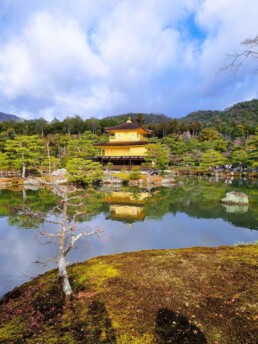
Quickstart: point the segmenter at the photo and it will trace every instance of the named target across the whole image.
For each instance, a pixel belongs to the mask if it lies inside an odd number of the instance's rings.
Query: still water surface
[[[114,190],[103,190],[94,191],[89,202],[92,213],[91,217],[80,218],[79,228],[91,230],[97,227],[101,229],[101,238],[95,236],[81,238],[74,249],[68,255],[68,261],[72,263],[86,260],[95,256],[149,249],[160,249],[205,246],[233,245],[240,242],[253,242],[258,240],[258,188],[257,181],[233,181],[230,185],[222,181],[191,179],[182,179],[183,185],[174,187],[149,190],[130,189]],[[37,226],[32,220],[19,217],[14,207],[22,207],[25,203],[36,211],[51,211],[55,206],[58,198],[46,190],[33,190],[20,191],[0,190],[0,296],[29,279],[54,267],[54,263],[49,263],[45,265],[35,263],[35,261],[45,262],[55,258],[57,254],[57,246],[54,242],[46,244],[46,240],[36,235],[38,231]],[[233,208],[223,206],[219,201],[224,197],[226,192],[231,190],[244,192],[248,194],[250,203],[248,207]],[[45,228],[55,231],[55,224],[45,224]]]

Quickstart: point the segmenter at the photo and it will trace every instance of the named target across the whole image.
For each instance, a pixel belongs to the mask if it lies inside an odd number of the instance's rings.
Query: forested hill
[[[194,122],[198,122],[203,127],[219,127],[243,124],[247,126],[254,127],[258,125],[258,99],[254,99],[250,101],[241,102],[234,105],[221,111],[215,110],[214,111],[208,110],[201,110],[193,112],[182,118],[179,118],[178,121],[184,123],[191,124]],[[171,121],[171,118],[163,114],[145,113],[128,113],[115,116],[106,117],[102,120],[107,123],[112,122],[115,124],[121,123],[128,119],[128,117],[131,117],[132,121],[136,123],[149,125],[156,124],[160,124]]]
[[[128,114],[124,114],[113,116],[105,117],[103,120],[109,121],[112,120],[123,123],[125,121],[130,117],[131,119],[134,123],[145,124],[159,124],[170,120],[171,118],[163,114],[145,113],[126,113]]]
[[[253,100],[239,103],[222,111],[199,111],[193,112],[186,116],[178,119],[167,116],[163,114],[147,113],[128,113],[115,116],[111,116],[100,119],[92,117],[85,119],[77,115],[72,117],[67,117],[61,121],[56,118],[50,122],[42,118],[37,119],[25,120],[13,115],[9,115],[0,112],[0,132],[10,133],[11,132],[16,135],[34,135],[63,134],[79,134],[88,131],[100,135],[105,132],[105,127],[110,127],[118,125],[126,121],[129,116],[134,123],[145,127],[151,130],[154,136],[160,137],[164,137],[171,134],[180,134],[188,132],[197,136],[204,128],[211,127],[215,128],[221,134],[232,137],[238,137],[235,135],[253,135],[257,126],[258,128],[258,99]]]
[[[0,122],[7,121],[13,121],[18,122],[22,120],[21,118],[15,115],[3,113],[4,112],[0,112]]]
[[[254,99],[250,101],[242,102],[238,103],[222,111],[199,111],[193,112],[182,118],[179,120],[187,123],[200,122],[203,127],[210,126],[215,126],[225,124],[225,125],[230,124],[228,125],[245,124],[251,126],[258,125],[258,99]]]

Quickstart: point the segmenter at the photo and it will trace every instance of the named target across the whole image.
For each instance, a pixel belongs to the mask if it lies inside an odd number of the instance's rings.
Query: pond
[[[180,178],[180,184],[169,188],[163,188],[148,190],[141,190],[137,188],[105,189],[92,190],[88,199],[90,215],[79,217],[79,227],[84,230],[101,229],[101,236],[81,237],[76,246],[67,256],[69,263],[80,262],[95,256],[150,249],[158,249],[177,248],[197,246],[211,246],[232,245],[243,242],[253,242],[258,240],[258,182],[245,180],[228,181],[196,178]],[[0,190],[0,230],[1,234],[0,249],[0,296],[37,275],[55,267],[54,259],[57,255],[57,244],[54,239],[47,241],[38,234],[40,226],[34,219],[18,215],[17,208],[27,206],[31,207],[34,211],[49,212],[55,207],[59,197],[46,190],[22,190],[18,191]],[[250,203],[249,207],[231,207],[222,205],[219,200],[224,197],[226,192],[234,190],[244,192],[248,195]],[[53,231],[57,231],[56,224],[45,224],[44,228]]]

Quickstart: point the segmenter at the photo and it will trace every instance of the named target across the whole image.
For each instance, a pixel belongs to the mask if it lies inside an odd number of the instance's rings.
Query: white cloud
[[[52,1],[28,1],[26,6],[22,7],[15,1],[1,1],[0,26],[2,34],[0,38],[0,97],[1,111],[12,111],[18,114],[44,115],[48,118],[78,114],[85,116],[101,116],[133,111],[162,112],[171,115],[185,114],[199,108],[219,108],[257,95],[256,77],[251,78],[246,76],[252,66],[242,69],[234,80],[229,74],[218,74],[219,69],[227,62],[226,55],[240,49],[240,40],[257,35],[256,14],[258,10],[258,3],[254,0],[216,0],[163,0],[159,3],[155,0],[102,0],[90,1],[77,0],[72,2],[64,0]],[[20,10],[19,20],[14,21]]]
[[[13,40],[5,46],[0,55],[1,71],[1,90],[12,98],[28,94],[33,97],[51,97],[54,92],[58,92],[64,88],[71,87],[65,82],[80,82],[80,75],[89,80],[104,73],[104,67],[99,57],[91,51],[85,37],[76,23],[71,20],[67,20],[63,18],[54,17],[45,12],[40,12],[31,19],[19,38]]]

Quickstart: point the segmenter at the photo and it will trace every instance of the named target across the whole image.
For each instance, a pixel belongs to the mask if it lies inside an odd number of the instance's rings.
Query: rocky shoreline
[[[137,186],[142,188],[146,188],[164,186],[168,187],[173,186],[177,184],[176,178],[182,176],[195,176],[212,177],[216,179],[221,179],[230,180],[242,178],[245,179],[257,179],[257,174],[237,173],[204,173],[185,171],[172,171],[164,176],[158,175],[152,175],[149,173],[144,173],[140,179],[134,180],[124,180],[118,176],[116,172],[105,172],[103,179],[93,182],[98,185],[102,185],[109,186],[107,185],[116,186],[121,185]],[[40,188],[40,178],[36,177],[29,177],[25,179],[16,176],[14,177],[0,177],[0,189],[6,189],[21,190],[22,188],[35,190]],[[54,171],[50,178],[56,184],[67,184],[68,180],[65,172],[59,173]]]

